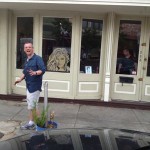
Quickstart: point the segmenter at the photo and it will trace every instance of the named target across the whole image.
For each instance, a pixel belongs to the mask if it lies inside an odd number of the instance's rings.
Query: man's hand
[[[34,71],[30,69],[29,72],[30,76],[37,75],[36,71]]]
[[[19,79],[15,81],[14,85],[16,85],[16,84],[21,82],[23,80]]]
[[[15,81],[14,85],[17,85],[15,84],[19,83],[24,79],[25,75],[23,73],[22,76],[20,78]]]

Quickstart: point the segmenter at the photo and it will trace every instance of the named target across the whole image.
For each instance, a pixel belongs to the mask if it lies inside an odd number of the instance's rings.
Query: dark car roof
[[[0,143],[0,150],[27,150],[31,149],[48,150],[48,149],[53,150],[139,150],[145,148],[143,149],[148,150],[150,149],[149,144],[150,146],[150,134],[148,133],[129,130],[107,129],[50,129],[43,132],[35,132],[35,131],[28,134],[22,135],[8,140],[2,141]]]

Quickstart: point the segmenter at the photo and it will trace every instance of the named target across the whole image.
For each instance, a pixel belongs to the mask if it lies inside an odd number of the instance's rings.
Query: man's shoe
[[[22,130],[34,130],[35,128],[35,124],[30,125],[29,123],[26,124],[20,127]]]

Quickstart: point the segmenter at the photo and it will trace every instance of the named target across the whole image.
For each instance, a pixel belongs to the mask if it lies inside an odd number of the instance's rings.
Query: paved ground
[[[150,134],[150,111],[148,110],[131,109],[119,108],[106,107],[96,106],[92,106],[77,104],[55,103],[49,103],[50,107],[50,111],[54,111],[55,113],[55,120],[58,124],[58,128],[103,128],[101,127],[107,128],[111,128],[128,129],[145,132],[149,132]],[[26,133],[31,132],[31,131],[20,130],[20,125],[26,123],[27,119],[27,115],[28,115],[26,102],[19,102],[0,100],[0,132],[4,134],[4,136],[0,139],[2,140],[6,139]],[[42,108],[44,104],[40,103],[40,108]]]

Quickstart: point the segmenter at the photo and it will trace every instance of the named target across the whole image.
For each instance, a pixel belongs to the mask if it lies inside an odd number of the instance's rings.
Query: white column
[[[8,65],[8,43],[9,45],[8,38],[8,10],[0,10],[0,86],[1,84],[0,89],[0,94],[7,94],[8,86],[8,70],[9,66]]]
[[[114,31],[115,19],[115,15],[112,11],[111,13],[108,13],[107,19],[106,40],[107,42],[105,43],[106,47],[104,64],[105,64],[104,81],[105,82],[104,85],[104,95],[103,100],[107,102],[110,101],[110,79],[111,69],[112,53],[114,38]]]

